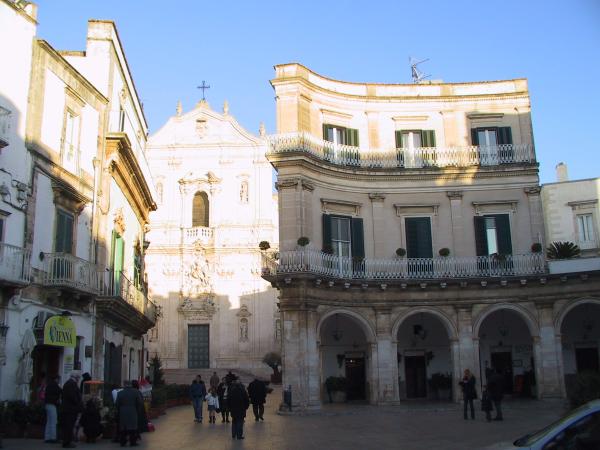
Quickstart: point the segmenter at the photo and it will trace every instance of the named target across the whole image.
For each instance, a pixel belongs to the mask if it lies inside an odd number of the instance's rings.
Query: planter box
[[[559,260],[552,260],[548,261],[548,265],[550,274],[557,274],[579,272],[593,271],[600,270],[600,257],[592,257],[588,258],[578,258]]]

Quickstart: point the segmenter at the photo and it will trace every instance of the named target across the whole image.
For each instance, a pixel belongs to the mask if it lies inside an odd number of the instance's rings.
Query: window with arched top
[[[209,202],[207,194],[204,192],[197,192],[194,196],[193,202],[192,217],[192,227],[209,227]]]

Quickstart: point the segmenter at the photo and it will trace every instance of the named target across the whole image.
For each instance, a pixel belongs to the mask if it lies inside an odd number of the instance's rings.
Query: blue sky
[[[38,35],[59,50],[84,50],[87,20],[91,18],[115,20],[151,130],[156,131],[175,111],[177,101],[181,99],[185,111],[190,110],[202,95],[196,88],[204,79],[211,87],[206,97],[213,108],[220,111],[224,100],[229,100],[230,111],[246,129],[257,134],[260,121],[264,122],[269,133],[275,132],[275,101],[269,81],[274,76],[273,65],[296,61],[325,76],[349,81],[403,83],[411,82],[408,56],[430,59],[421,68],[433,78],[451,82],[490,80],[526,77],[529,81],[535,142],[542,183],[555,181],[554,167],[560,160],[568,164],[570,179],[600,177],[600,143],[596,138],[600,122],[600,0],[511,0],[499,1],[433,0],[425,2],[405,1],[298,1],[230,2],[131,0],[39,0]]]

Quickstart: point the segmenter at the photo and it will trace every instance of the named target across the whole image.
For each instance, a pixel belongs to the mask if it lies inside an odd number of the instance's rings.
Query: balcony
[[[518,144],[487,146],[442,147],[401,148],[384,150],[370,150],[332,143],[318,138],[306,132],[299,132],[270,136],[267,157],[278,155],[303,154],[337,165],[374,169],[379,168],[390,168],[411,169],[479,166],[491,166],[516,163],[527,164],[536,163],[534,149],[531,144]]]
[[[93,295],[98,294],[98,283],[97,270],[95,265],[89,261],[79,258],[67,253],[44,253],[42,269],[40,275],[40,283],[44,286],[54,287],[78,293]]]
[[[29,284],[31,276],[30,255],[30,251],[19,247],[3,243],[0,243],[0,284],[4,285],[21,286]]]
[[[10,122],[11,118],[11,112],[4,108],[0,107],[0,150],[5,147],[9,145]]]
[[[213,229],[206,227],[192,227],[184,230],[184,243],[188,245],[198,242],[205,246],[210,246],[213,244],[214,236]]]
[[[332,255],[313,250],[280,251],[278,260],[273,253],[263,253],[262,262],[262,275],[267,279],[278,275],[298,273],[306,273],[330,278],[368,280],[413,280],[479,278],[521,276],[531,276],[547,273],[544,255],[537,253],[521,255],[457,257],[373,259],[354,260],[350,258]]]
[[[99,293],[96,303],[97,312],[109,322],[135,335],[141,335],[154,326],[156,319],[156,307],[146,294],[122,273],[106,270],[97,274]]]

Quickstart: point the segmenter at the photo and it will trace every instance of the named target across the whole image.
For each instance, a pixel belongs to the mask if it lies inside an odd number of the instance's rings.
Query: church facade
[[[580,355],[598,354],[600,309],[598,294],[600,271],[562,268],[544,258],[544,222],[526,79],[470,83],[427,82],[407,85],[344,82],[324,77],[299,64],[276,65],[273,85],[277,101],[277,134],[271,137],[268,158],[278,173],[280,252],[264,251],[263,276],[279,289],[282,330],[283,384],[291,390],[294,409],[314,409],[330,399],[326,386],[344,377],[346,399],[387,405],[414,398],[460,399],[457,384],[466,368],[475,374],[479,391],[491,369],[503,373],[506,394],[524,397],[563,397],[566,393],[563,347],[586,347]],[[587,328],[577,325],[587,316]]]
[[[246,132],[229,113],[226,103],[221,114],[212,110],[206,101],[201,100],[191,112],[183,113],[179,104],[175,115],[148,140],[147,153],[158,196],[158,209],[152,215],[146,264],[151,295],[160,307],[161,317],[156,328],[150,332],[151,354],[159,354],[165,369],[238,368],[266,374],[271,370],[261,362],[265,353],[279,349],[280,337],[278,333],[279,316],[276,301],[277,291],[261,278],[259,242],[267,240],[274,249],[277,245],[277,202],[273,190],[272,169],[265,157],[266,141],[262,125],[259,137]]]

